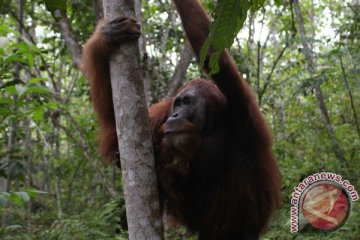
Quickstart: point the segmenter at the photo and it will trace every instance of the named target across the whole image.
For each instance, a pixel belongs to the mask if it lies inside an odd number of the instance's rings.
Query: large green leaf
[[[236,36],[243,26],[246,19],[248,10],[255,12],[262,6],[265,0],[219,0],[218,4],[215,10],[215,15],[214,20],[210,28],[210,33],[203,46],[200,53],[200,60],[201,64],[204,64],[205,59],[210,49],[215,49],[210,58],[209,64],[211,71],[210,73],[213,74],[219,71],[219,67],[218,62],[220,55],[223,50],[231,47]]]

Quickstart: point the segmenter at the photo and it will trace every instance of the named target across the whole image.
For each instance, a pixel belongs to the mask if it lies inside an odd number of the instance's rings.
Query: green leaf
[[[25,64],[26,64],[28,63],[24,60],[23,56],[17,55],[19,54],[15,54],[13,55],[12,55],[8,57],[5,59],[4,60],[5,63],[10,63],[17,62]]]
[[[230,48],[236,36],[240,30],[243,26],[246,19],[248,10],[250,10],[254,12],[261,8],[265,0],[219,0],[218,4],[215,10],[215,15],[214,20],[210,28],[210,32],[208,38],[206,39],[200,52],[200,63],[204,66],[205,61],[208,56],[210,48],[215,50],[210,52],[212,55],[209,60],[210,73],[214,74],[220,70],[218,63],[219,58],[222,52],[226,49]]]
[[[30,199],[30,195],[29,197],[28,193],[24,192],[12,192],[14,193],[10,193],[10,194],[9,198],[8,198],[10,202],[20,206],[22,206],[26,201],[27,203]]]
[[[29,85],[38,83],[44,81],[45,79],[37,77],[30,79],[28,82]]]
[[[67,0],[44,0],[46,8],[54,17],[54,18],[58,19],[66,15],[67,5]]]
[[[265,1],[266,0],[252,0],[251,2],[250,0],[251,10],[253,12],[255,12],[259,10],[263,5]]]
[[[5,88],[5,92],[10,93],[8,94],[13,94],[13,95],[17,94],[17,93],[16,89],[14,85],[10,85],[12,86],[9,86]]]
[[[20,42],[18,43],[14,43],[9,46],[9,49],[17,50],[21,52],[22,53],[26,53],[30,52],[30,49],[28,44],[24,42]]]
[[[33,112],[33,118],[35,122],[39,122],[42,118],[44,114],[44,107],[42,106],[40,107]]]
[[[57,102],[49,102],[45,104],[44,107],[51,109],[53,109],[53,110],[58,108],[59,107],[59,103]]]
[[[34,198],[36,197],[40,194],[48,194],[48,192],[38,190],[34,189],[30,189],[32,190],[28,190],[27,192],[29,195],[29,196]]]
[[[13,100],[10,98],[5,97],[1,97],[0,100],[0,104],[4,104],[9,105],[13,103]]]
[[[13,51],[15,53],[14,54],[6,58],[5,61],[10,63],[13,62],[19,62],[31,66],[29,67],[33,67],[34,63],[33,59],[35,54],[39,54],[40,50],[34,45],[30,42],[22,42],[18,43],[14,43],[9,46],[9,51]]]
[[[28,202],[30,199],[30,197],[28,193],[26,192],[15,192],[16,195],[22,198],[23,201]]]
[[[40,87],[28,87],[24,92],[23,94],[33,93],[48,94],[50,93],[50,90],[46,88]]]
[[[3,116],[4,117],[8,115],[9,111],[7,108],[0,107],[0,116]]]
[[[7,36],[8,33],[15,32],[10,28],[8,27],[10,26],[4,25],[0,25],[0,36]]]
[[[275,5],[278,7],[282,5],[284,5],[284,0],[275,0]]]
[[[34,64],[33,55],[32,53],[27,53],[26,56],[28,61],[28,65],[31,67],[33,67]]]
[[[215,74],[220,71],[220,65],[219,67],[218,61],[220,57],[221,52],[215,52],[217,53],[212,54],[210,58],[210,63],[209,61],[210,69],[211,69],[210,74]]]

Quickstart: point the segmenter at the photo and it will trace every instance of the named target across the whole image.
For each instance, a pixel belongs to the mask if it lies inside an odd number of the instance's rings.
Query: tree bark
[[[341,167],[345,167],[346,163],[346,160],[342,151],[335,136],[331,122],[323,96],[321,87],[321,83],[316,83],[315,88],[315,92],[319,108],[322,115],[323,120],[326,131],[329,139],[332,145],[332,150],[339,162]],[[312,53],[312,49],[310,49],[308,42],[309,42],[308,38],[307,38],[300,7],[298,0],[293,0],[293,3],[295,14],[298,24],[300,34],[300,38],[302,43],[303,48],[302,52],[305,57],[307,64],[307,69],[312,77],[316,74],[316,66],[314,58]]]
[[[117,132],[119,150],[120,154],[125,195],[125,201],[129,235],[129,239],[162,239],[162,226],[159,202],[153,150],[149,128],[149,123],[145,99],[143,83],[141,79],[140,56],[138,42],[134,41],[126,44],[122,44],[110,60],[110,72]],[[108,19],[112,19],[120,14],[126,16],[135,16],[133,0],[104,0],[104,14]]]
[[[152,105],[151,104],[152,99],[151,92],[151,80],[149,72],[149,58],[148,54],[146,50],[146,40],[144,35],[141,35],[138,41],[140,52],[141,62],[142,72],[142,76],[144,87],[145,97],[147,105],[148,106]],[[141,25],[142,23],[142,15],[141,10],[142,0],[134,0],[135,10],[135,15],[137,20]]]
[[[7,175],[7,177],[3,179],[2,184],[3,182],[3,186],[2,188],[4,192],[10,192],[11,181],[10,176],[10,161],[12,157],[14,151],[16,140],[16,131],[17,127],[14,121],[10,118],[9,120],[10,122],[8,132],[8,137],[7,152],[6,156],[4,160],[5,171]],[[5,204],[4,209],[3,207],[3,212],[1,220],[1,226],[5,226],[7,225],[8,215],[8,204]],[[12,100],[16,101],[15,96]]]
[[[187,40],[186,43],[182,52],[181,51],[180,59],[176,67],[169,85],[168,88],[167,92],[167,96],[173,96],[175,95],[178,88],[185,77],[186,76],[186,72],[189,66],[194,55],[192,48],[189,42]]]
[[[104,17],[103,14],[103,10],[102,1],[100,0],[92,0],[92,3],[96,19],[97,22]]]
[[[255,45],[254,40],[254,24],[255,18],[254,13],[253,13],[250,11],[248,23],[248,29],[249,27],[248,36],[247,45],[248,57],[247,61],[250,62],[252,62],[249,60],[253,58]],[[250,70],[247,76],[247,81],[250,85],[253,75],[253,69],[248,68]]]
[[[63,214],[61,198],[61,185],[59,176],[56,176],[55,179],[55,185],[56,199],[57,211],[57,215],[58,219],[62,219],[63,218]]]
[[[345,85],[349,95],[351,106],[351,107],[355,121],[357,132],[360,139],[360,130],[359,123],[355,106],[352,93],[351,90],[350,85],[347,79],[347,75],[345,69],[342,59],[341,55],[339,58],[340,59],[341,71],[342,69],[343,78]]]
[[[81,50],[82,48],[76,39],[75,34],[67,17],[62,17],[57,23],[58,28],[59,26],[60,32],[65,41],[65,43],[71,55],[73,63],[76,68],[80,68],[81,62]]]

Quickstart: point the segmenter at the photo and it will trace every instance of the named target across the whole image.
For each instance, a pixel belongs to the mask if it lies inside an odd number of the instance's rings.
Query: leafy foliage
[[[55,221],[52,225],[51,228],[41,234],[43,239],[56,240],[76,239],[83,240],[89,239],[120,240],[124,240],[128,239],[126,233],[120,230],[118,226],[121,221],[120,217],[121,215],[121,209],[119,206],[119,201],[111,201],[95,212],[91,210],[86,210],[77,216],[71,216],[67,218]]]
[[[229,49],[232,45],[235,38],[239,31],[243,26],[246,19],[248,10],[250,10],[253,12],[257,11],[263,4],[265,0],[219,0],[216,9],[215,8],[214,20],[210,28],[210,32],[208,37],[203,46],[200,55],[200,60],[201,64],[204,64],[205,58],[211,48],[215,50],[211,55],[210,59],[209,64],[211,70],[211,74],[215,74],[219,71],[219,67],[218,62],[220,55],[224,49]]]
[[[67,4],[67,0],[60,0],[62,1],[54,0],[44,0],[45,4],[47,10],[50,11],[52,15],[56,18],[60,18],[62,16],[66,16]]]

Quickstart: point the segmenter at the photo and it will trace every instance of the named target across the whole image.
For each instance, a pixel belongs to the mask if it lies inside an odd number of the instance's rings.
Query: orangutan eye
[[[177,107],[181,105],[181,100],[178,98],[176,98],[174,102],[174,107]]]
[[[186,96],[185,96],[182,101],[184,105],[188,105],[192,102],[191,101],[190,97]]]

